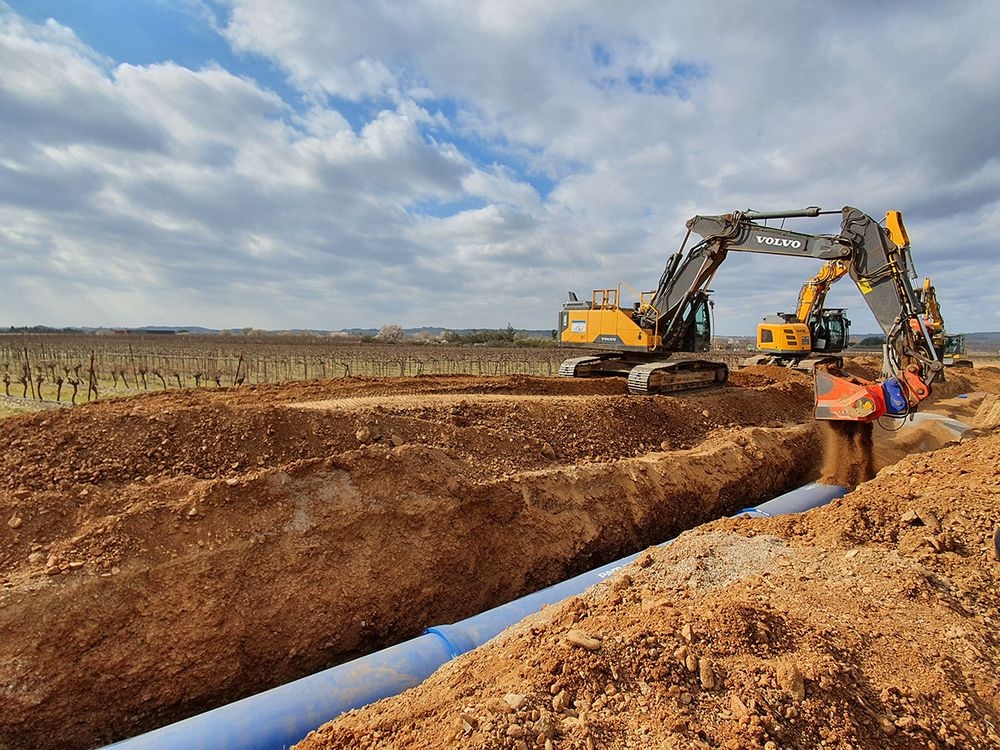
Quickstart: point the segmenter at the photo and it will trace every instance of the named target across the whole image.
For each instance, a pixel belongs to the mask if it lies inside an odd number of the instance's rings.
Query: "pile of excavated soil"
[[[521,622],[486,645],[443,666],[421,686],[330,722],[295,746],[303,750],[339,748],[946,748],[1000,747],[1000,641],[1000,552],[994,537],[1000,512],[1000,428],[988,433],[928,454],[905,458],[841,500],[801,516],[758,520],[726,519],[686,533],[668,546],[651,549],[616,577]]]
[[[141,395],[0,420],[0,748],[87,748],[128,737],[409,638],[429,625],[455,621],[819,478],[822,462],[822,431],[811,419],[812,388],[807,376],[773,368],[747,368],[722,389],[663,397],[630,397],[622,381],[468,376],[343,380]],[[983,408],[997,389],[999,372],[975,371],[941,389],[940,400],[973,393]],[[896,460],[912,445],[936,447],[949,438],[916,428],[878,455],[880,463]]]

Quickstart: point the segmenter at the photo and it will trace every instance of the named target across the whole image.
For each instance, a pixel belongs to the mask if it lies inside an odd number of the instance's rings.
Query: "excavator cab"
[[[629,390],[634,393],[661,393],[720,385],[728,379],[728,368],[725,363],[694,360],[667,361],[672,352],[707,352],[712,346],[711,301],[707,292],[698,290],[691,295],[668,325],[669,342],[661,336],[658,317],[653,315],[654,324],[648,326],[652,292],[639,293],[639,303],[622,307],[620,289],[595,290],[590,303],[582,303],[572,292],[559,314],[559,341],[561,345],[604,349],[602,353],[568,359],[560,364],[559,375],[569,377],[604,376],[627,376]]]
[[[966,358],[967,350],[967,339],[965,335],[959,334],[943,334],[940,356],[945,366],[950,366],[960,368],[973,368],[973,360]]]
[[[690,322],[686,330],[683,351],[696,352],[704,352],[711,350],[712,340],[711,317],[709,308],[711,304],[710,298],[706,296],[701,296],[692,301],[692,309],[690,315]]]
[[[848,346],[849,336],[850,320],[846,317],[844,309],[831,309],[821,309],[811,322],[812,351],[818,353],[834,353],[843,351]]]
[[[782,313],[764,318],[757,328],[757,354],[744,362],[744,366],[759,364],[772,364],[812,372],[817,364],[841,363],[840,359],[827,356],[841,352],[847,346],[850,321],[846,317],[843,309],[823,308],[823,303],[831,286],[850,271],[850,263],[841,257],[826,261],[817,273],[803,284],[794,313]]]
[[[826,356],[843,351],[847,347],[850,322],[843,309],[821,309],[813,314],[810,324],[802,323],[794,313],[781,313],[767,316],[757,327],[757,354],[745,361],[744,366],[759,364],[774,364],[812,372],[816,365],[834,362],[840,363],[840,359]]]

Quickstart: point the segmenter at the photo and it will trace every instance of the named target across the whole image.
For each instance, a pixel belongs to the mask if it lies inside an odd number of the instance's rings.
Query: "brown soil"
[[[811,419],[811,385],[806,376],[772,368],[735,371],[727,388],[670,397],[633,398],[619,380],[447,377],[341,380],[211,391],[173,391],[8,418],[0,423],[0,711],[0,748],[88,748],[133,735],[414,636],[428,625],[454,621],[818,478],[823,464],[821,430]],[[947,678],[936,699],[913,692],[909,676],[893,677],[893,694],[871,694],[903,722],[887,742],[917,735],[900,708],[956,699],[952,735],[974,747],[990,704],[996,719],[996,687],[953,642],[968,646],[989,663],[996,645],[980,633],[997,613],[986,579],[995,572],[970,535],[996,510],[975,499],[995,463],[995,436],[987,431],[948,464],[967,466],[968,488],[941,481],[931,458],[919,457],[922,483],[893,466],[827,514],[867,502],[846,526],[723,521],[710,528],[729,545],[711,544],[693,558],[680,543],[657,551],[618,588],[550,611],[535,625],[449,665],[424,688],[324,729],[324,741],[342,747],[517,747],[538,737],[506,729],[545,709],[558,747],[586,747],[588,733],[609,748],[723,737],[716,699],[742,714],[731,695],[743,696],[748,718],[741,726],[744,740],[770,732],[770,671],[778,662],[796,664],[807,693],[784,732],[804,748],[821,725],[848,737],[856,705],[845,686],[865,677],[866,662],[845,651],[824,651],[828,629],[850,620],[842,635],[868,639],[860,600],[888,601],[887,586],[903,596],[876,649],[886,657],[928,644]],[[908,498],[937,509],[943,548],[898,549],[899,562],[879,548],[910,538],[892,515]],[[718,687],[701,693],[671,660],[675,624],[693,627],[689,650],[718,664]],[[731,585],[672,583],[674,554],[710,572],[713,556],[750,556]],[[960,394],[978,394],[976,412],[990,415],[1000,370],[965,372],[935,391],[944,411]],[[910,555],[939,578],[952,560],[973,603],[946,588],[922,590],[918,574],[895,575]],[[935,448],[952,437],[922,430],[907,443],[874,433],[878,466],[896,461],[913,444]],[[922,623],[949,622],[963,634],[932,644],[909,630],[904,603]],[[531,696],[528,713],[487,714],[498,687]],[[603,636],[601,650],[582,653],[561,641],[567,623]],[[834,560],[845,532],[870,534],[856,556]],[[553,711],[551,685],[561,681],[571,702]],[[846,588],[821,606],[807,598],[835,584]],[[812,707],[819,685],[846,698]],[[868,488],[893,481],[907,488],[907,498]],[[468,706],[478,728],[466,732],[454,721]],[[774,554],[797,562],[765,575]],[[846,592],[860,580],[871,591],[853,601]],[[670,711],[684,727],[661,737]],[[631,620],[642,621],[642,641],[632,642]],[[944,615],[934,608],[946,593],[951,607]],[[759,618],[771,636],[753,636]],[[584,699],[592,718],[577,721]],[[947,500],[931,490],[948,485]],[[970,522],[956,527],[949,512]]]
[[[484,646],[445,665],[421,686],[329,723],[295,747],[307,750],[338,748],[990,748],[1000,746],[1000,681],[995,668],[1000,652],[996,631],[1000,616],[1000,552],[995,541],[1000,500],[1000,409],[983,398],[967,414],[983,425],[966,438],[931,453],[906,457],[838,502],[801,516],[758,520],[724,519],[684,534],[672,544],[651,549],[613,579],[525,620]],[[998,372],[981,374],[995,392]]]
[[[870,423],[836,422],[827,422],[822,427],[824,439],[822,482],[853,488],[875,476],[875,460],[873,434],[874,425]]]

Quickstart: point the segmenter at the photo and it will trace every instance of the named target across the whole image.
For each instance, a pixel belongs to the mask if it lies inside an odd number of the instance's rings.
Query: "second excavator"
[[[850,323],[843,308],[824,308],[825,299],[831,286],[849,271],[850,266],[845,260],[835,259],[825,263],[817,274],[810,278],[801,288],[795,312],[770,314],[757,327],[756,344],[757,354],[746,359],[741,366],[766,365],[782,366],[810,372],[819,366],[842,366],[843,360],[839,353],[848,347]]]
[[[858,209],[846,205],[840,212],[811,208],[774,212],[744,211],[712,216],[695,216],[687,222],[687,233],[679,250],[669,258],[656,290],[637,294],[638,301],[627,307],[620,303],[620,289],[596,290],[588,302],[571,293],[559,316],[559,340],[563,345],[600,351],[567,360],[559,367],[562,376],[627,375],[630,392],[659,393],[725,384],[729,370],[724,363],[698,358],[669,359],[673,354],[706,352],[711,345],[710,283],[730,251],[774,254],[843,262],[885,334],[883,381],[871,382],[833,368],[815,370],[816,419],[872,421],[884,415],[905,416],[930,394],[930,385],[939,375],[942,366],[923,319],[924,306],[909,281],[908,243],[898,212],[889,212],[886,228]],[[759,223],[772,219],[811,217],[841,213],[841,234],[807,234]],[[691,235],[702,238],[688,248]]]
[[[966,358],[967,350],[967,337],[961,334],[953,334],[946,332],[944,320],[937,297],[935,288],[931,282],[930,277],[926,277],[920,293],[920,298],[925,307],[924,321],[939,357],[945,366],[951,366],[961,368],[973,368],[973,361]]]

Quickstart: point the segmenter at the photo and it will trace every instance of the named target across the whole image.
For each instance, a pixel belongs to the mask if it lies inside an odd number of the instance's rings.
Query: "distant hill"
[[[964,334],[967,338],[967,343],[970,348],[988,349],[1000,349],[1000,332],[974,332]],[[856,345],[858,342],[867,338],[883,337],[882,332],[876,333],[852,333],[850,337],[852,345]]]
[[[408,336],[421,335],[436,337],[446,332],[464,335],[493,330],[504,330],[506,327],[496,328],[452,328],[436,326],[424,326],[412,328],[404,328],[403,332]],[[339,330],[339,332],[354,336],[374,336],[379,332],[379,328],[348,328]],[[525,329],[514,329],[515,334],[541,338],[551,338],[551,329],[541,330]]]
[[[976,333],[966,334],[968,344],[971,348],[992,349],[1000,349],[1000,332],[978,332]]]
[[[966,352],[970,355],[992,355],[1000,352],[1000,332],[975,332],[966,334]],[[884,340],[883,334],[879,333],[851,335],[850,346],[858,351],[875,352],[880,351],[881,344]],[[867,340],[865,346],[859,346],[860,342]],[[872,345],[872,341],[877,341],[874,346]]]
[[[380,328],[310,329],[258,329],[254,328],[226,329],[208,328],[200,326],[150,326],[128,327],[74,327],[58,328],[39,326],[9,326],[6,330],[0,328],[0,333],[43,333],[47,334],[64,333],[102,334],[125,333],[140,335],[145,334],[163,334],[228,335],[250,333],[257,335],[309,335],[326,336],[337,333],[356,337],[367,336],[374,336],[379,332]],[[404,335],[437,337],[446,332],[464,335],[496,330],[503,330],[507,328],[451,328],[436,326],[424,326],[403,329]],[[551,338],[551,330],[514,329],[514,333],[523,336],[539,338]]]

